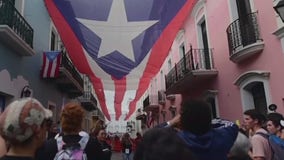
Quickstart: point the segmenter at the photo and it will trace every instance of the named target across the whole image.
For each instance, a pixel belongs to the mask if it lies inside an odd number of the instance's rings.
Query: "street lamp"
[[[280,17],[283,23],[284,21],[284,0],[280,0],[276,6],[274,6],[274,10],[277,12]]]

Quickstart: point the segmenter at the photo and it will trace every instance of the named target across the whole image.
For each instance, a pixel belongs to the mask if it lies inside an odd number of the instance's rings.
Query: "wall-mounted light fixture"
[[[25,86],[24,86],[21,92],[21,98],[30,97],[31,97],[32,93],[32,89],[29,89],[31,88],[27,85]]]

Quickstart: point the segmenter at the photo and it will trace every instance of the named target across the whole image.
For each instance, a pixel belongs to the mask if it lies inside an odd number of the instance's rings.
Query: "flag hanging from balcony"
[[[148,88],[150,81],[159,71],[164,61],[167,56],[172,43],[188,14],[197,0],[94,0],[45,0],[46,7],[56,27],[72,61],[81,73],[89,75],[93,83],[96,94],[102,111],[108,120],[128,119],[135,111],[137,102]]]
[[[48,51],[43,53],[43,58],[42,73],[42,78],[54,78],[58,76],[59,74],[59,69],[61,61],[61,52],[59,51]]]

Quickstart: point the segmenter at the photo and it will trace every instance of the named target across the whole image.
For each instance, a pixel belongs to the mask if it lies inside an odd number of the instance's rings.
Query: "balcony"
[[[165,102],[166,98],[165,91],[161,90],[159,90],[158,93],[158,103],[161,105],[165,105],[166,101]]]
[[[251,13],[246,16],[248,17],[241,18],[236,20],[230,24],[226,31],[227,33],[229,48],[230,60],[234,62],[234,63],[238,63],[255,55],[262,52],[264,48],[264,43],[260,36],[258,23],[257,20],[257,12],[253,13]]]
[[[174,68],[172,68],[166,76],[165,78],[166,84],[166,94],[168,95],[175,94],[179,94],[188,91],[189,89],[193,89],[199,85],[217,76],[218,72],[214,67],[213,58],[213,49],[193,49],[191,46],[190,49],[185,55],[179,62],[175,64]]]
[[[79,97],[78,99],[81,104],[87,111],[91,111],[96,110],[97,106],[97,101],[93,94],[89,91],[85,91],[87,92],[84,92],[83,96]]]
[[[83,86],[84,88],[84,82],[82,77],[75,67],[74,66],[70,59],[67,57],[66,52],[62,52],[62,58],[59,70],[60,71],[59,75],[55,80],[56,83],[58,88],[63,92],[67,93],[70,99],[71,98],[75,98],[83,95],[84,91]]]
[[[146,111],[152,111],[157,109],[158,107],[159,109],[158,99],[158,95],[148,95],[143,102],[143,109]]]
[[[0,41],[7,46],[12,49],[18,54],[22,56],[30,56],[35,55],[35,51],[33,49],[33,29],[27,22],[21,14],[19,13],[10,0],[0,0]]]

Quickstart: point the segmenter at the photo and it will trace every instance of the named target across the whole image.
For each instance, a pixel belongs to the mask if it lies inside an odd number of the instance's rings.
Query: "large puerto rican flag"
[[[92,81],[102,111],[108,120],[128,119],[135,111],[137,102],[148,88],[151,78],[155,76],[159,71],[168,53],[176,34],[181,28],[185,19],[189,14],[196,0],[45,0],[45,4],[65,46],[71,59],[80,72],[89,75]],[[124,116],[120,116],[125,112]]]

